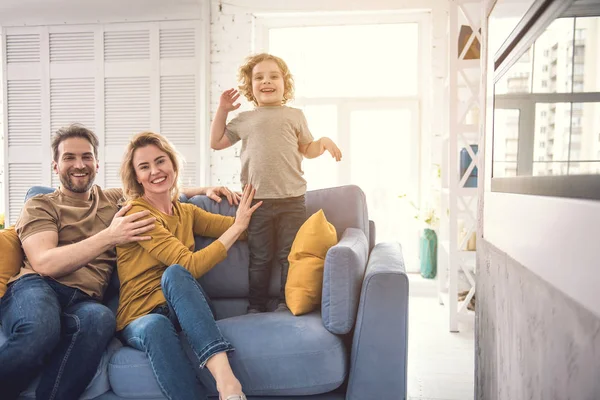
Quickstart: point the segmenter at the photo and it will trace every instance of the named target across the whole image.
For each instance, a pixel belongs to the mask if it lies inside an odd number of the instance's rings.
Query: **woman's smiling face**
[[[169,197],[175,184],[175,172],[173,164],[168,154],[161,150],[156,145],[149,145],[135,150],[133,157],[133,165],[136,173],[137,181],[142,185],[145,195],[160,195],[166,193]]]

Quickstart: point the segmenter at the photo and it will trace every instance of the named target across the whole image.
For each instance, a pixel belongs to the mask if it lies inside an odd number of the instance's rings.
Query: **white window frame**
[[[502,252],[551,285],[596,315],[600,316],[600,304],[598,300],[598,288],[600,284],[600,275],[597,268],[598,264],[597,239],[600,235],[600,202],[587,200],[495,192],[491,192],[493,143],[492,139],[494,100],[494,55],[489,53],[486,58],[486,67],[487,75],[485,85],[485,177],[482,202],[483,224],[483,238]],[[495,3],[491,1],[487,12],[488,17]],[[492,259],[492,268],[498,268],[497,261]],[[486,19],[484,31],[489,23]]]
[[[338,133],[348,132],[348,128],[342,125],[345,114],[358,107],[362,109],[369,102],[368,108],[381,107],[389,109],[390,105],[395,105],[415,111],[418,118],[414,127],[416,136],[416,149],[418,154],[412,167],[415,174],[417,183],[415,203],[420,205],[423,198],[431,186],[430,180],[431,152],[432,141],[431,134],[431,109],[432,99],[430,93],[433,78],[431,50],[432,50],[432,16],[430,11],[415,11],[411,12],[401,11],[369,11],[367,12],[342,12],[290,14],[257,14],[254,23],[254,30],[253,51],[257,53],[267,51],[269,47],[269,30],[279,28],[330,26],[391,24],[417,23],[419,32],[419,69],[420,73],[417,92],[417,96],[403,96],[387,98],[359,98],[355,99],[341,98],[295,98],[295,105],[336,104],[340,107]],[[344,155],[345,162],[351,161]],[[344,138],[340,138],[342,148]]]

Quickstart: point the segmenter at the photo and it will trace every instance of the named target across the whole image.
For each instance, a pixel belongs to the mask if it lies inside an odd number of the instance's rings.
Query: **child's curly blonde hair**
[[[286,63],[280,58],[267,53],[263,53],[247,57],[245,63],[238,69],[238,80],[240,84],[238,87],[239,91],[250,101],[256,105],[258,104],[253,94],[252,87],[252,72],[254,67],[262,61],[271,60],[277,64],[282,73],[284,84],[284,91],[282,104],[285,104],[294,97],[294,83],[293,78]]]

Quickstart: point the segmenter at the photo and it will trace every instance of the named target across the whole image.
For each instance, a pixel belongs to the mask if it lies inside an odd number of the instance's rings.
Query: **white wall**
[[[5,179],[4,166],[5,151],[4,144],[4,107],[3,68],[0,67],[0,214],[5,213],[4,194],[3,196],[4,190]],[[0,28],[0,43],[3,43],[3,33]],[[0,47],[0,63],[2,63],[2,58],[1,54],[2,50]]]
[[[59,25],[66,24],[104,23],[122,22],[197,19],[201,14],[201,8],[202,0],[66,0],[1,0],[0,5],[0,25],[7,26]]]
[[[216,110],[220,94],[224,90],[237,86],[236,77],[237,69],[246,56],[254,52],[254,24],[257,16],[268,14],[282,14],[336,11],[334,12],[369,12],[389,10],[404,10],[408,12],[431,10],[433,30],[432,34],[433,54],[433,66],[432,92],[434,96],[429,96],[430,102],[423,108],[440,107],[437,101],[442,97],[434,95],[442,90],[446,69],[445,55],[446,41],[445,33],[447,0],[428,0],[424,1],[412,0],[376,0],[368,2],[359,0],[344,1],[340,0],[291,0],[287,1],[271,0],[233,0],[224,5],[211,1],[210,62],[211,81],[210,86],[210,107],[212,116]],[[239,144],[229,149],[211,153],[211,173],[210,182],[215,185],[224,185],[235,186],[239,185]],[[432,130],[440,132],[442,128],[435,125],[439,119],[427,118],[428,127],[423,131],[429,134]],[[251,107],[244,99],[240,112]],[[429,153],[425,159],[430,160]]]
[[[600,304],[597,293],[600,286],[600,260],[598,256],[598,239],[600,235],[600,202],[491,192],[491,170],[492,138],[493,76],[492,71],[493,55],[488,54],[485,96],[486,94],[485,159],[484,167],[485,187],[481,189],[483,197],[483,205],[480,209],[480,225],[484,239],[596,315],[600,317]],[[485,0],[483,9],[488,13],[494,5],[495,0]],[[503,5],[512,0],[499,0]]]

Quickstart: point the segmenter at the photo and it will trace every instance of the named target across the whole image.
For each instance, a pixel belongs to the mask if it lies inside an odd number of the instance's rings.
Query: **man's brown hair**
[[[71,124],[71,125],[58,129],[53,136],[51,145],[53,153],[53,160],[58,163],[59,153],[58,148],[61,142],[67,139],[76,137],[85,139],[92,145],[95,158],[98,159],[98,150],[99,142],[97,137],[91,130],[80,124]]]

